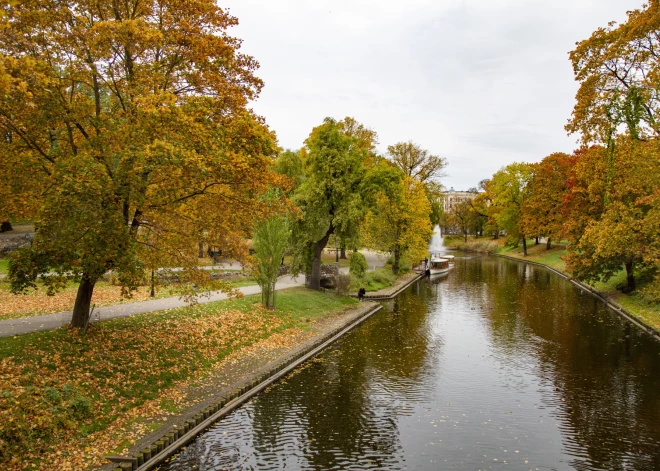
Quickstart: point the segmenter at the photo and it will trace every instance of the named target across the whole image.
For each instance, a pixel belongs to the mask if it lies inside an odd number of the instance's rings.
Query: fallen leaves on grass
[[[292,332],[279,335],[276,331],[286,328],[286,319],[255,305],[248,314],[237,310],[219,310],[205,304],[186,311],[176,310],[150,315],[148,320],[138,317],[106,322],[96,325],[86,336],[76,332],[61,330],[6,339],[0,347],[0,463],[3,469],[20,470],[39,459],[41,470],[81,469],[102,463],[102,456],[126,440],[132,442],[144,431],[137,427],[126,433],[112,434],[113,430],[119,429],[134,417],[163,414],[158,404],[164,397],[176,402],[181,400],[172,387],[211,368],[232,352],[264,339],[270,339],[264,344],[285,345]]]
[[[46,295],[45,291],[34,291],[24,295],[15,295],[5,290],[0,290],[0,319],[6,319],[69,311],[73,308],[78,288],[71,286],[53,296]],[[141,287],[132,293],[132,298],[122,298],[120,286],[106,285],[98,285],[94,290],[92,302],[98,306],[114,305],[123,302],[134,302],[149,299],[150,289],[146,287]]]

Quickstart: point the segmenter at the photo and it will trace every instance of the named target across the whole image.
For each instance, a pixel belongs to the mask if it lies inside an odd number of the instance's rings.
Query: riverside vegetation
[[[475,199],[456,206],[443,223],[459,228],[467,246],[485,251],[507,250],[513,254],[521,244],[523,257],[530,255],[528,240],[544,237],[547,251],[552,251],[553,243],[566,240],[564,252],[546,258],[547,262],[563,270],[575,278],[606,290],[637,315],[655,317],[660,310],[660,135],[658,90],[660,86],[659,36],[660,2],[651,1],[641,9],[630,11],[626,22],[619,24],[613,23],[594,32],[590,38],[580,42],[570,55],[576,78],[580,85],[572,117],[566,127],[568,133],[580,133],[583,145],[571,154],[553,153],[534,164],[519,162],[508,165],[474,188]],[[503,232],[511,249],[502,249],[489,242],[467,241],[468,233],[498,238]],[[649,323],[658,327],[657,319]]]

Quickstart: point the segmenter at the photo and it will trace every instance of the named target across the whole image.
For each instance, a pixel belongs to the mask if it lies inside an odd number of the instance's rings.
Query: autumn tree
[[[157,0],[114,2],[51,0],[26,0],[5,8],[0,30],[0,125],[5,137],[0,147],[2,176],[0,208],[10,208],[12,217],[34,216],[36,233],[33,245],[20,251],[10,263],[10,277],[14,291],[23,291],[41,281],[52,291],[62,286],[64,278],[73,273],[80,281],[71,321],[74,328],[86,325],[94,286],[101,275],[111,269],[130,290],[144,276],[139,247],[147,244],[184,266],[181,277],[202,280],[196,268],[199,237],[229,255],[245,255],[244,237],[252,232],[256,214],[265,218],[277,210],[277,205],[264,205],[261,195],[277,186],[286,186],[287,179],[270,171],[276,151],[275,139],[262,120],[245,107],[258,96],[263,84],[254,74],[258,64],[253,58],[239,53],[240,41],[226,33],[238,21],[209,0]],[[20,191],[8,191],[12,184],[23,186]]]
[[[292,229],[293,272],[308,271],[311,273],[310,289],[320,289],[320,276],[321,254],[332,234],[348,239],[357,231],[364,216],[364,207],[361,189],[369,157],[368,147],[361,137],[346,131],[346,120],[339,122],[331,118],[326,118],[322,124],[314,128],[305,142],[307,155],[305,159],[305,181],[296,192],[293,199],[300,209],[300,214]]]
[[[421,182],[403,174],[400,170],[383,165],[370,174],[369,179],[378,181],[377,190],[373,195],[369,211],[366,218],[363,231],[366,245],[376,250],[391,252],[394,258],[392,269],[396,275],[399,271],[402,258],[415,261],[423,259],[428,251],[428,242],[432,234],[432,229],[429,217],[430,207],[424,186]]]
[[[567,266],[578,279],[588,281],[607,280],[624,268],[626,272],[626,292],[636,289],[636,275],[641,271],[646,271],[656,276],[659,266],[657,255],[660,251],[659,237],[656,223],[660,196],[660,161],[657,157],[660,152],[660,144],[656,140],[642,142],[623,135],[617,139],[613,163],[614,170],[609,185],[607,170],[610,163],[610,155],[604,147],[593,147],[580,152],[570,183],[570,193],[566,196],[565,207],[566,215],[565,230],[569,238]]]
[[[612,145],[620,126],[626,126],[632,139],[637,139],[641,136],[657,136],[659,131],[658,114],[660,103],[660,37],[658,33],[660,21],[660,1],[651,0],[644,8],[630,11],[626,22],[622,24],[610,23],[607,27],[596,30],[589,39],[579,42],[575,50],[570,53],[576,80],[580,83],[572,118],[566,128],[571,133],[580,132],[585,143],[602,143],[608,147]]]
[[[538,237],[542,236],[547,238],[546,247],[550,249],[552,240],[561,238],[563,224],[562,207],[564,196],[568,188],[568,184],[576,158],[563,153],[554,153],[544,158],[539,164],[533,164],[533,176],[527,187],[526,195],[521,208],[521,223],[524,233]]]
[[[475,217],[475,227],[480,228],[482,233],[488,233],[495,239],[499,239],[499,227],[495,216],[497,209],[493,204],[494,193],[492,180],[488,179],[483,179],[479,184],[476,196],[470,200],[470,205]]]
[[[507,232],[507,242],[516,245],[522,240],[524,253],[527,256],[526,235],[521,223],[521,210],[526,194],[526,187],[532,177],[533,171],[531,165],[526,163],[513,163],[503,168],[494,174],[488,187],[492,197],[492,213],[499,227]]]
[[[451,224],[459,229],[464,236],[465,243],[466,242],[469,231],[473,225],[476,214],[475,214],[469,201],[461,201],[454,205],[451,210],[449,216]]]

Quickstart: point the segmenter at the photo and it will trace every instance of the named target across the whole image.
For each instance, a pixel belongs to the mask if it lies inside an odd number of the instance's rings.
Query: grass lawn
[[[47,470],[82,469],[102,463],[103,454],[112,452],[123,443],[140,438],[114,433],[123,426],[144,416],[157,416],[175,408],[180,397],[175,386],[199,379],[230,354],[264,339],[294,331],[310,329],[310,322],[358,303],[353,299],[297,288],[278,292],[276,311],[265,311],[259,305],[259,295],[96,323],[86,335],[63,329],[0,339],[0,469],[30,469],[30,463]]]
[[[398,278],[398,276],[393,274],[391,266],[386,266],[367,273],[364,278],[360,280],[353,277],[349,289],[356,292],[359,288],[364,287],[367,292],[379,291],[380,290],[392,286]],[[408,269],[402,269],[401,275],[410,272],[409,266]]]
[[[8,272],[8,268],[9,260],[7,259],[0,258],[0,274],[7,274]]]

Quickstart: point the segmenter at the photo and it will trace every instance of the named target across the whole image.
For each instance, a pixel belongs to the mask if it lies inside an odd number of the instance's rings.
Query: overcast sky
[[[643,0],[398,0],[219,0],[219,4],[239,19],[240,24],[230,33],[244,40],[242,51],[255,57],[262,64],[258,74],[265,82],[265,88],[253,107],[277,133],[281,147],[298,149],[313,127],[329,116],[339,119],[349,115],[378,132],[381,152],[385,152],[387,145],[411,139],[431,152],[448,158],[449,165],[443,183],[447,188],[466,189],[491,176],[497,169],[514,161],[534,162],[555,151],[570,152],[576,145],[577,136],[567,136],[563,128],[571,113],[577,88],[568,56],[576,41],[588,38],[593,31],[611,21],[625,21],[627,10],[641,7]]]

